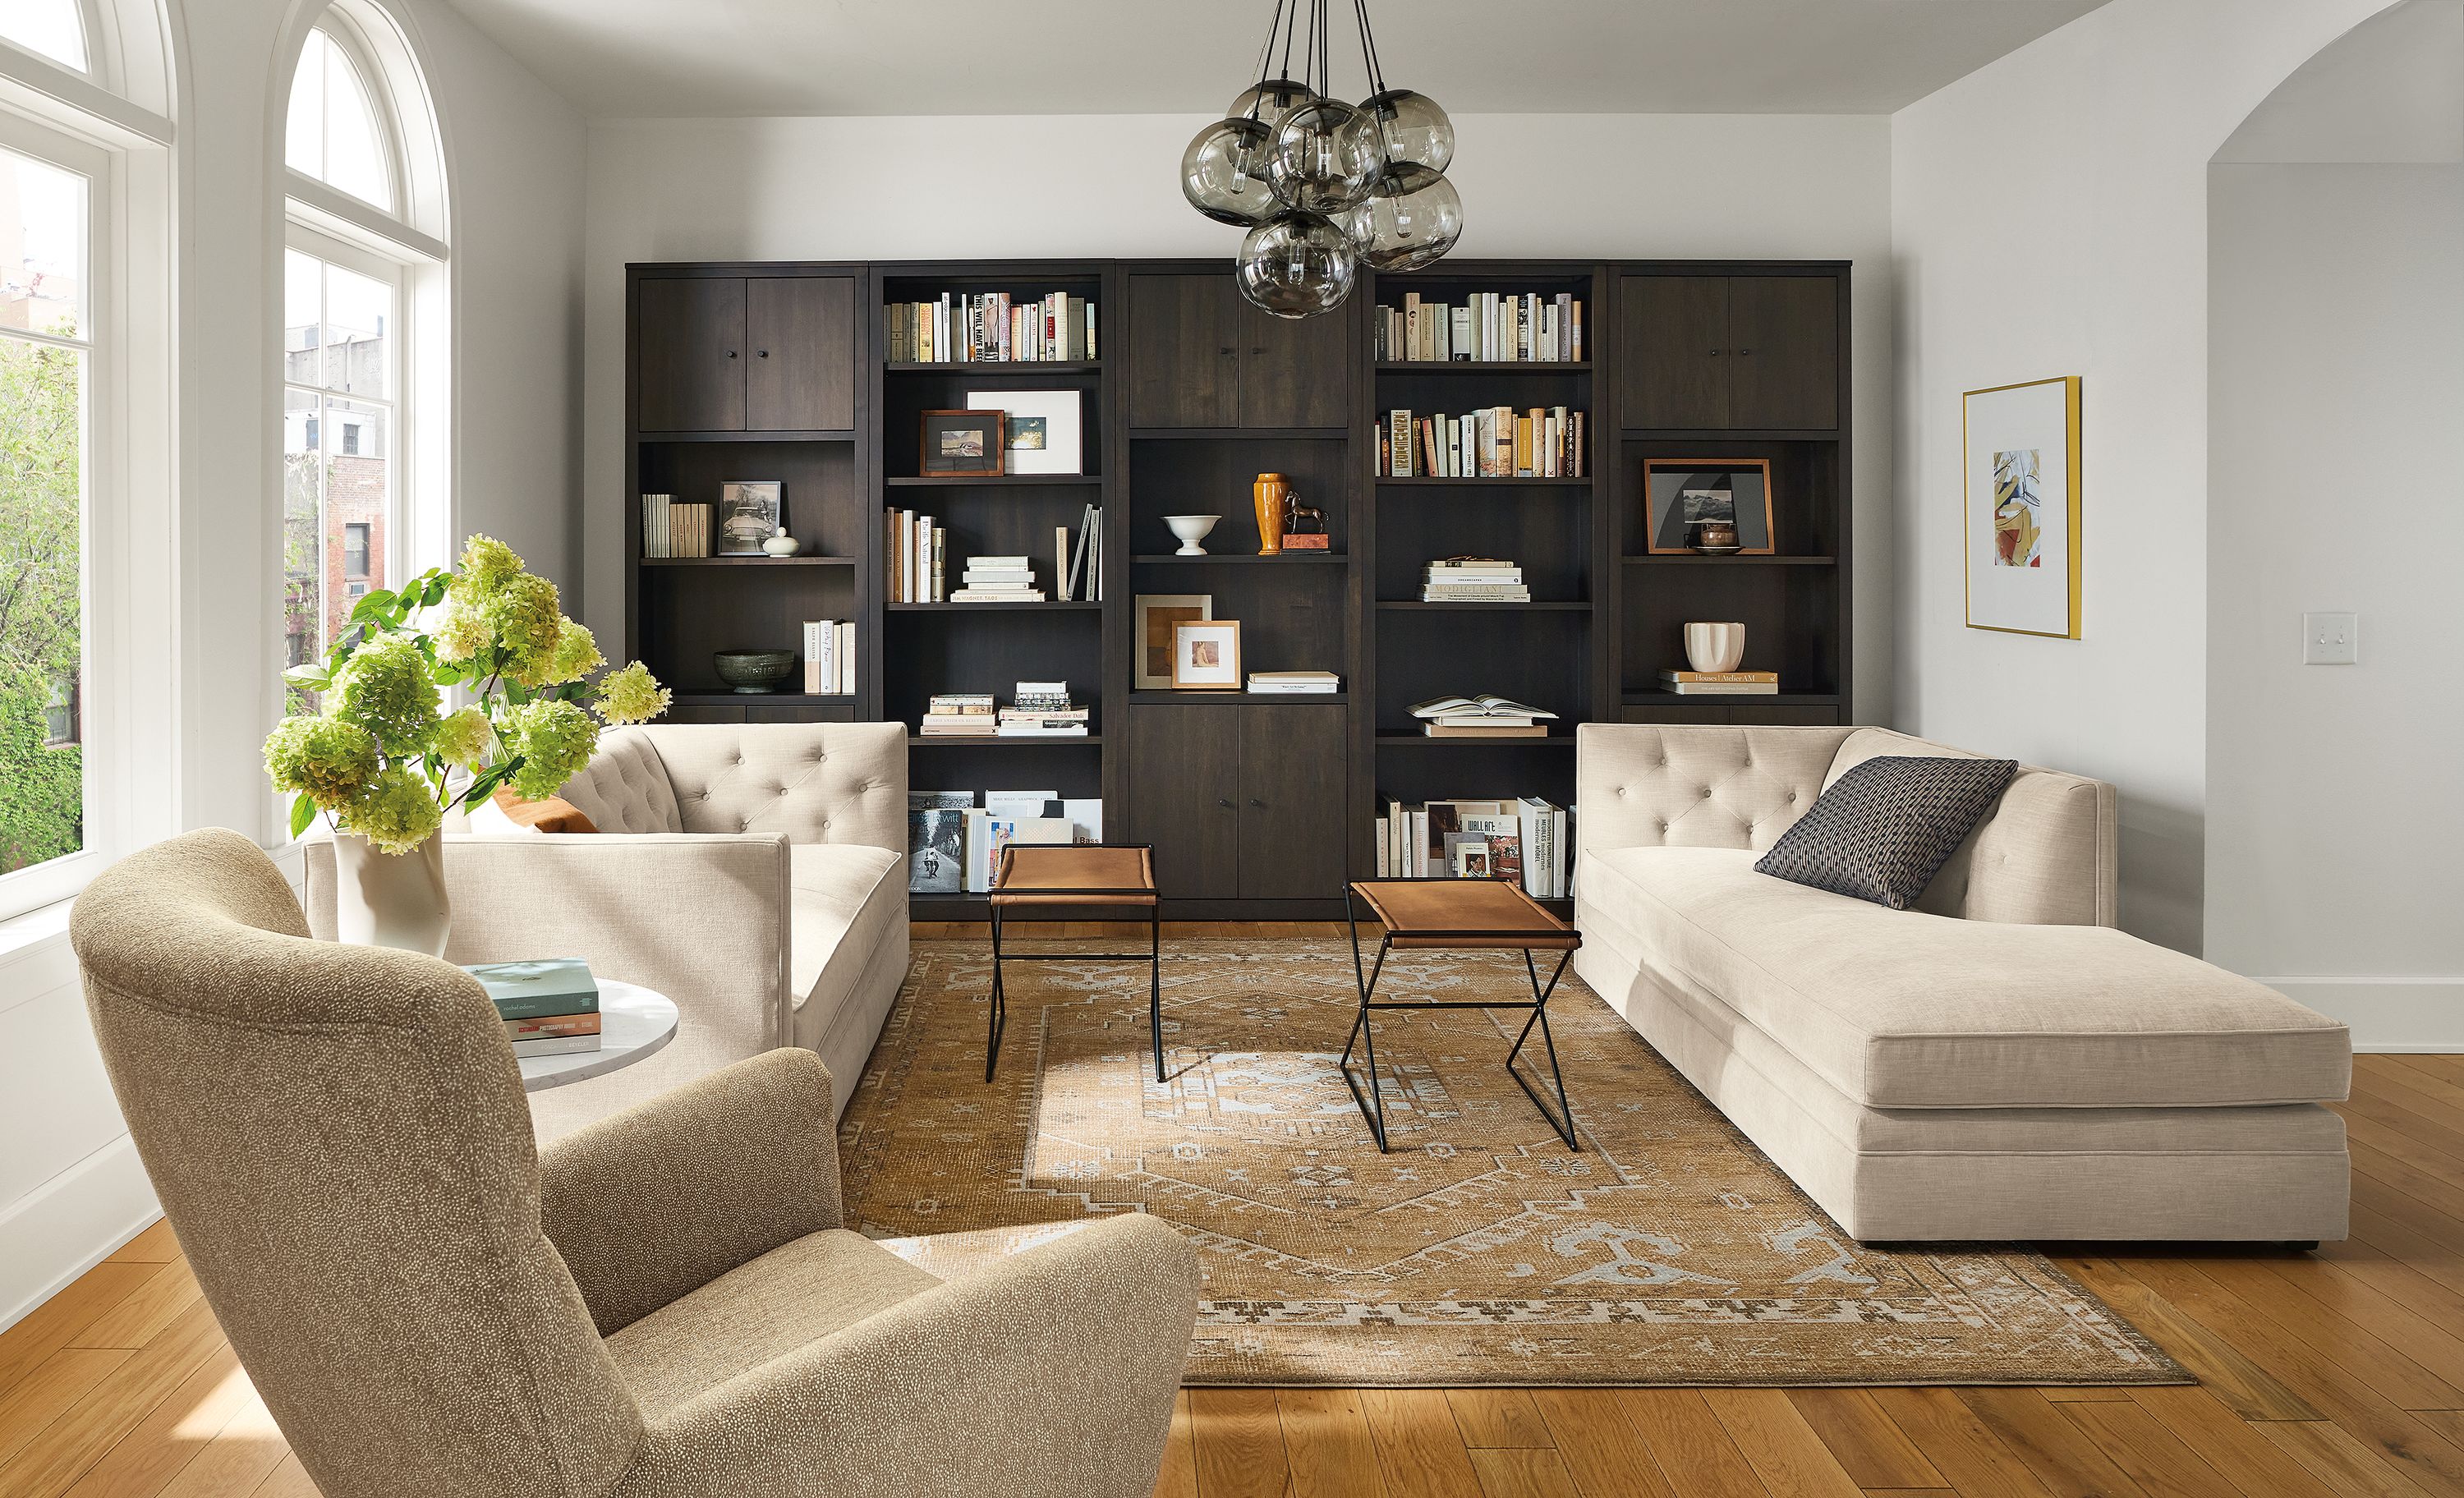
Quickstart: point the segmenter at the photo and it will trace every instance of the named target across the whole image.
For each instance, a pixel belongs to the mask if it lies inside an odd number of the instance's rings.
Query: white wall
[[[278,712],[269,666],[278,649],[276,492],[280,209],[273,195],[289,59],[314,9],[286,0],[190,0],[172,3],[184,45],[180,85],[179,405],[180,696],[176,740],[143,748],[161,774],[178,776],[181,826],[226,825],[262,838],[271,815],[257,748]],[[580,117],[439,0],[387,0],[421,52],[451,157],[458,525],[501,535],[549,576],[575,576],[578,540],[579,278],[583,134]],[[55,930],[17,927],[0,936],[0,1326],[5,1326],[151,1219],[155,1208],[99,1068],[65,944]]]
[[[2464,396],[2464,5],[2415,0],[2362,27],[2288,83],[2245,127],[2211,176],[2211,512],[2209,598],[2207,955],[2352,1024],[2358,1045],[2452,1050],[2464,1041],[2464,931],[2447,914],[2454,849],[2464,833],[2464,782],[2453,772],[2464,728],[2454,648],[2464,605],[2451,560],[2464,551],[2464,482],[2452,458]],[[2299,665],[2299,615],[2314,608],[2360,611],[2362,657],[2349,668]]]
[[[1202,220],[1177,192],[1177,161],[1199,116],[594,121],[588,152],[584,444],[589,623],[605,642],[622,640],[624,265],[649,260],[1233,255],[1239,231]],[[1459,155],[1451,173],[1466,205],[1463,255],[1839,258],[1854,260],[1857,685],[1870,716],[1889,703],[1891,359],[1887,121],[1878,116],[1458,116]]]
[[[2206,794],[2205,694],[2208,524],[2208,163],[2247,115],[2305,59],[2389,0],[2116,0],[1892,117],[1892,235],[1899,265],[1896,716],[1901,727],[1936,738],[2112,780],[2123,791],[2123,923],[2138,934],[2194,953],[2201,948]],[[1961,391],[2061,374],[2084,377],[2083,640],[2045,640],[1965,628],[1960,548]]]

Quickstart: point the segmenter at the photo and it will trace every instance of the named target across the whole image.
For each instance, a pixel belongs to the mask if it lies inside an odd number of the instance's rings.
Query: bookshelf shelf
[[[977,475],[940,476],[899,475],[886,477],[881,481],[888,487],[950,488],[979,487],[1101,487],[1105,482],[1101,475],[983,474]]]
[[[861,433],[847,429],[808,429],[804,430],[738,430],[686,431],[643,431],[636,433],[635,440],[644,443],[854,443]]]
[[[1172,553],[1135,555],[1131,560],[1139,565],[1221,565],[1343,564],[1350,561],[1348,554],[1340,552],[1287,552],[1274,556],[1262,556],[1250,554],[1211,554],[1192,558]]]
[[[1587,613],[1595,606],[1587,601],[1473,601],[1452,602],[1397,601],[1380,600],[1375,606],[1382,610],[1414,611],[1503,611]]]
[[[1348,427],[1233,428],[1216,427],[1171,428],[1143,427],[1131,430],[1128,434],[1133,441],[1346,441],[1352,435]]]
[[[1106,606],[1100,602],[1048,600],[1042,602],[1025,601],[968,602],[888,603],[882,606],[889,612],[926,613],[957,613],[1044,611],[1099,613]]]
[[[1590,477],[1557,478],[1401,477],[1380,476],[1373,481],[1380,488],[1467,488],[1536,490],[1543,489],[1590,489],[1595,481]]]
[[[765,556],[742,556],[671,558],[645,557],[637,559],[638,564],[645,567],[691,567],[734,566],[769,567],[799,566],[853,567],[862,565],[863,559],[850,557],[804,556],[776,558]]]
[[[898,374],[905,373],[940,374],[998,371],[1004,375],[1026,373],[1076,374],[1100,373],[1103,368],[1102,361],[967,361],[921,363],[884,363],[885,373]]]
[[[681,706],[715,706],[737,707],[759,706],[849,706],[859,700],[851,694],[782,693],[755,693],[739,694],[724,687],[706,690],[674,690],[672,703]]]
[[[1740,555],[1719,556],[1696,555],[1639,555],[1620,558],[1622,564],[1632,566],[1658,566],[1662,565],[1694,566],[1754,565],[1772,566],[1837,566],[1837,558],[1827,556],[1776,555],[1753,556]]]
[[[910,746],[997,748],[1001,749],[1102,747],[1105,736],[1093,734],[1084,737],[1045,737],[1033,738],[951,735],[928,736],[910,734],[908,740]]]
[[[1258,693],[1224,691],[1133,691],[1128,699],[1133,706],[1208,704],[1305,703],[1349,705],[1349,693]]]
[[[1761,706],[1818,707],[1840,705],[1842,698],[1837,694],[1788,692],[1773,694],[1679,694],[1661,691],[1640,691],[1622,694],[1621,703],[1625,706],[1663,708]]]
[[[1375,367],[1379,374],[1563,374],[1591,372],[1594,366],[1590,361],[1390,361],[1378,363]]]
[[[1380,735],[1375,740],[1379,748],[1417,746],[1455,749],[1470,747],[1493,749],[1553,748],[1572,748],[1575,741],[1572,734],[1552,735],[1545,738],[1433,738],[1423,735]]]

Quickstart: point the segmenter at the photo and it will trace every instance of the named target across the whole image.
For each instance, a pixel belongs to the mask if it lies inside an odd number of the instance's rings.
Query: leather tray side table
[[[1154,877],[1151,845],[1012,845],[1003,847],[988,898],[995,970],[991,993],[985,1082],[993,1080],[1005,1022],[1004,961],[1144,961],[1150,964],[1150,1023],[1156,1080],[1166,1080],[1160,1036],[1160,900]],[[1149,953],[1003,953],[1004,919],[1013,914],[1030,914],[1039,907],[1144,908],[1150,930]]]
[[[1545,1006],[1580,943],[1580,935],[1515,885],[1502,880],[1438,877],[1356,880],[1346,887],[1347,916],[1360,1002],[1358,1013],[1338,1067],[1382,1153],[1389,1151],[1371,1020],[1372,1011],[1430,1008],[1529,1009],[1530,1016],[1506,1056],[1505,1067],[1571,1150],[1579,1150]],[[1530,1002],[1507,1003],[1450,1001],[1378,1002],[1373,996],[1388,956],[1397,950],[1449,949],[1522,950],[1532,991]],[[1544,1040],[1558,1103],[1553,1111],[1514,1064],[1535,1025]],[[1364,968],[1354,905],[1355,896],[1384,926],[1374,966]],[[1559,953],[1554,969],[1544,985],[1531,956],[1536,949]],[[1353,1075],[1352,1057],[1355,1045],[1363,1046],[1369,1090],[1365,1096]]]

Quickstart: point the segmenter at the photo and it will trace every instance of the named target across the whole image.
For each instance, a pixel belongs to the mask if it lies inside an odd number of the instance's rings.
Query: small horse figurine
[[[1285,534],[1289,535],[1317,535],[1326,533],[1326,522],[1323,509],[1302,504],[1297,493],[1287,496]]]

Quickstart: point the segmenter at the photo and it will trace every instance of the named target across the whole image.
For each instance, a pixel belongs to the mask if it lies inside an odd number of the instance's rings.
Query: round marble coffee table
[[[598,1050],[519,1058],[517,1063],[526,1092],[534,1092],[584,1081],[629,1067],[663,1049],[675,1036],[680,1015],[676,1004],[660,993],[643,986],[613,980],[599,979],[603,1044]]]

